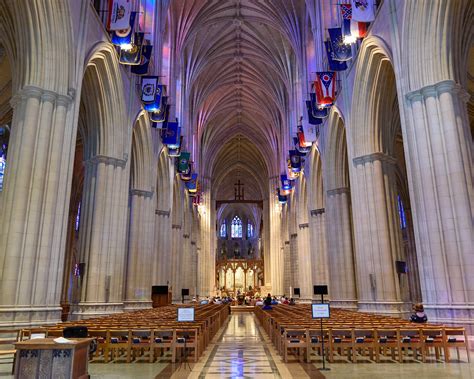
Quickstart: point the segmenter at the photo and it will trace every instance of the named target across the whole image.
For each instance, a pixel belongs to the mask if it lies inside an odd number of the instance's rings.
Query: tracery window
[[[81,208],[81,202],[79,202],[76,216],[75,223],[75,231],[78,231],[79,229],[80,224]]]
[[[221,225],[220,228],[220,237],[222,238],[226,238],[227,234],[226,227],[226,221],[224,220]]]
[[[6,156],[7,146],[6,144],[2,144],[1,146],[0,144],[0,193],[3,189],[3,185],[4,177],[6,166]]]
[[[237,216],[235,216],[232,221],[231,228],[231,237],[234,238],[242,238],[242,223],[241,219]]]

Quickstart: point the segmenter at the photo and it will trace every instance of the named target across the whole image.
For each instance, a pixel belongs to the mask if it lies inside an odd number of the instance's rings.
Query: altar
[[[238,291],[243,292],[260,287],[264,284],[264,268],[263,259],[224,259],[216,261],[216,281],[220,289],[236,294]]]

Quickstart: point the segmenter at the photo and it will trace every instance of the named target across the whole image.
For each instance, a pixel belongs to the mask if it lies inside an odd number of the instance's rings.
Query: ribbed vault
[[[176,24],[175,40],[180,56],[182,81],[188,91],[184,109],[196,139],[198,155],[195,159],[200,172],[203,176],[210,177],[215,199],[233,199],[235,180],[245,178],[246,198],[261,199],[268,195],[268,177],[279,174],[282,159],[279,155],[289,134],[288,116],[292,102],[293,85],[298,79],[298,59],[301,37],[300,25],[305,13],[304,0],[298,0],[257,2],[249,0],[238,0],[211,2],[202,0],[171,2],[171,25]]]

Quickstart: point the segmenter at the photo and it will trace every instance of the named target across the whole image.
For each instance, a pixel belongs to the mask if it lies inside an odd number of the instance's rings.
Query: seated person
[[[272,309],[271,304],[272,306],[272,298],[270,294],[270,292],[265,299],[264,301],[264,305],[262,309],[265,310],[270,310]]]
[[[411,316],[410,319],[411,322],[418,323],[426,323],[427,321],[427,315],[425,314],[423,305],[420,303],[416,303],[413,308],[414,312]]]
[[[289,303],[289,301],[287,297],[284,297],[281,302],[281,304],[283,304],[288,305]]]
[[[296,303],[294,298],[292,298],[290,299],[288,304],[291,305],[295,305]]]
[[[274,296],[272,300],[271,301],[271,305],[277,305],[278,303],[278,301],[276,297]]]
[[[263,306],[264,304],[263,300],[260,298],[259,297],[256,301],[255,305],[258,306]]]

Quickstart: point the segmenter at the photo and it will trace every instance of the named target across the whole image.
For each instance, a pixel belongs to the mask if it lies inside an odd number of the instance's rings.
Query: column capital
[[[346,193],[350,193],[350,191],[348,187],[342,187],[333,189],[327,191],[327,195],[329,196],[341,194]]]
[[[376,152],[374,153],[353,158],[353,162],[355,166],[362,165],[376,161],[380,161],[391,164],[396,164],[396,158],[390,156],[381,152]]]
[[[189,239],[190,237],[190,235],[188,234],[183,234],[183,238],[185,239]]]
[[[150,198],[152,197],[154,192],[153,190],[149,191],[137,189],[130,189],[130,195],[135,196],[141,196],[146,198]]]
[[[289,245],[290,243],[290,241],[288,240],[286,241],[284,241],[285,246],[286,245]]]
[[[156,209],[155,212],[156,215],[169,217],[170,215],[170,210],[166,211],[158,209]]]
[[[320,208],[318,209],[314,209],[310,211],[310,215],[313,217],[315,217],[324,213],[325,213],[325,208]]]
[[[290,234],[290,239],[293,238],[291,239],[297,238],[298,234],[296,233],[292,233],[294,234]]]
[[[174,229],[181,230],[182,226],[181,224],[172,224],[172,229]]]
[[[309,226],[309,223],[303,223],[298,225],[300,230],[306,228],[310,227]]]
[[[427,98],[432,97],[437,97],[441,94],[447,92],[458,95],[465,101],[467,102],[469,98],[469,95],[465,89],[459,84],[452,80],[445,80],[432,85],[426,86],[414,91],[408,92],[405,96],[406,100],[410,103],[421,101]]]
[[[16,104],[22,100],[28,98],[33,97],[43,101],[48,101],[53,103],[57,103],[64,106],[71,104],[74,99],[75,90],[71,89],[67,95],[60,94],[56,92],[38,87],[36,86],[28,85],[19,90],[12,98],[10,102],[12,108],[15,108]]]
[[[128,157],[124,157],[125,159],[120,159],[118,158],[101,155],[97,155],[84,162],[86,166],[89,165],[96,165],[100,163],[104,163],[108,165],[112,165],[116,167],[120,167],[124,168],[126,164],[126,159]]]

